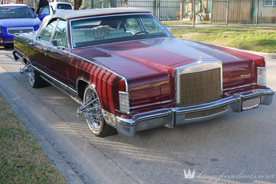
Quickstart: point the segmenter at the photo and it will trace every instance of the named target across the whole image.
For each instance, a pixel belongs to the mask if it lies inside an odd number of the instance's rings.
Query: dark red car
[[[271,104],[274,93],[270,88],[266,87],[266,72],[265,59],[261,56],[251,54],[228,48],[186,40],[180,40],[173,36],[147,9],[129,8],[117,8],[115,9],[105,9],[83,10],[61,13],[46,17],[40,28],[36,33],[28,34],[16,34],[14,38],[14,58],[23,62],[26,66],[20,71],[27,74],[31,85],[36,88],[45,85],[45,81],[57,87],[79,102],[82,106],[77,111],[78,115],[82,115],[86,117],[88,125],[94,135],[101,136],[111,135],[116,132],[126,136],[132,136],[139,131],[162,126],[173,128],[178,125],[210,119],[231,112],[240,112],[257,107],[261,104],[266,105]]]

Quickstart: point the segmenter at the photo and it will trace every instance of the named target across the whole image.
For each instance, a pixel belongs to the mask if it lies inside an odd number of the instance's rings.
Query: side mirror
[[[61,39],[53,39],[52,43],[53,45],[54,46],[58,46],[56,47],[61,46],[63,45],[63,44]]]

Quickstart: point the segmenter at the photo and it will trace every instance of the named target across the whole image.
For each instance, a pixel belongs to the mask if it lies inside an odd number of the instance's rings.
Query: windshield
[[[57,7],[57,9],[67,9],[72,10],[72,6],[68,4],[58,4]]]
[[[165,37],[172,36],[168,30],[151,14],[144,14],[140,15],[135,15],[113,16],[97,18],[90,18],[72,21],[71,24],[71,31],[73,47],[82,47],[87,46],[107,43],[111,43],[121,41],[135,40],[148,38]]]
[[[13,18],[36,18],[36,16],[32,10],[28,7],[23,7],[9,6],[11,7],[5,6],[7,7],[0,7],[0,19]]]

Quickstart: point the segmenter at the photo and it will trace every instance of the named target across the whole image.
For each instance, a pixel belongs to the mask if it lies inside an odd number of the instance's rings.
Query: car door
[[[42,31],[40,35],[38,37],[35,42],[34,48],[36,48],[33,50],[37,51],[37,60],[36,67],[42,71],[44,73],[48,75],[53,76],[53,74],[49,72],[49,62],[47,61],[51,60],[52,57],[50,51],[49,53],[49,48],[51,45],[50,41],[52,40],[53,31],[57,23],[57,20],[52,20]]]
[[[51,43],[48,48],[48,52],[51,56],[51,60],[47,60],[48,71],[51,75],[52,76],[60,82],[60,84],[67,87],[68,85],[68,54],[69,56],[68,49],[67,26],[67,22],[64,20],[59,19],[56,27],[54,31],[53,37],[51,41]]]

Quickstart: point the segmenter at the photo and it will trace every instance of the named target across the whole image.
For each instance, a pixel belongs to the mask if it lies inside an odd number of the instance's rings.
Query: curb
[[[89,183],[102,184],[100,183],[124,184],[139,183],[130,176],[128,172],[120,168],[117,163],[108,158],[85,138],[75,130],[71,128],[69,124],[63,120],[49,108],[42,103],[40,105],[40,100],[35,96],[16,79],[19,75],[18,70],[21,64],[16,64],[9,68],[10,73],[0,64],[0,74],[1,78],[0,83],[0,93],[12,108],[18,118],[27,128],[38,141],[45,152],[50,158],[61,172],[68,182],[73,184],[84,183]],[[12,73],[16,71],[16,75]]]
[[[25,115],[24,115],[18,107],[8,95],[2,88],[0,85],[0,93],[5,101],[7,102],[21,123],[23,123],[30,133],[31,133],[41,146],[44,152],[46,153],[69,183],[80,184],[84,184],[81,180],[77,175],[71,168],[61,157],[48,142],[38,131]]]

